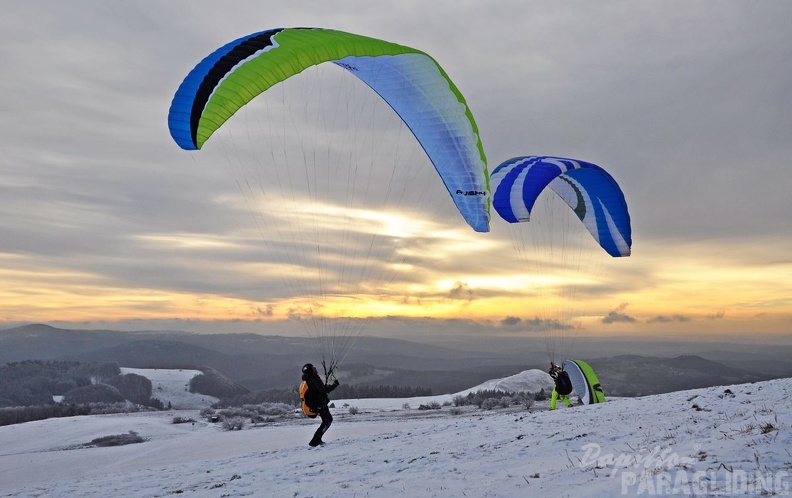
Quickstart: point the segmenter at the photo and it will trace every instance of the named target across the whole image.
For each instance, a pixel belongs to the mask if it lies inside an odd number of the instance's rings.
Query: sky
[[[792,341],[792,234],[789,161],[792,135],[792,4],[775,0],[762,2],[564,2],[398,2],[235,2],[232,7],[216,2],[17,2],[4,8],[0,44],[5,76],[0,82],[0,141],[0,325],[41,322],[63,327],[300,333],[320,316],[352,316],[374,334],[536,335],[557,330],[593,335],[637,335],[648,338],[722,337],[737,340]],[[365,203],[353,210],[323,204],[320,218],[292,225],[295,234],[312,224],[331,224],[333,216],[357,220],[356,231],[377,233],[386,244],[363,260],[379,280],[355,276],[355,288],[336,289],[328,302],[300,298],[300,286],[284,280],[314,272],[291,265],[280,253],[297,254],[312,235],[301,235],[291,248],[264,235],[276,212],[259,207],[237,166],[215,167],[242,149],[230,140],[197,152],[184,152],[171,140],[166,121],[171,100],[182,79],[204,56],[233,39],[270,27],[317,26],[352,32],[415,47],[432,55],[460,89],[475,117],[490,168],[513,156],[540,154],[584,159],[605,167],[622,186],[631,214],[633,244],[631,257],[585,264],[572,275],[557,267],[554,253],[536,267],[536,247],[519,241],[493,211],[490,234],[474,233],[459,217],[414,143],[398,153],[382,152],[398,164],[414,164],[413,186],[431,201],[414,210]],[[227,128],[240,127],[242,135],[303,107],[277,110],[261,105]],[[366,141],[373,143],[408,142],[389,123]],[[355,140],[325,133],[326,149],[342,155]],[[267,155],[273,142],[246,137]],[[575,290],[556,293],[556,284],[572,282]]]
[[[419,410],[420,404],[445,403],[452,395],[413,399],[335,400],[334,422],[322,439],[328,444],[314,449],[306,444],[319,422],[300,416],[263,424],[246,423],[242,430],[226,431],[199,416],[197,410],[129,413],[56,418],[0,427],[0,493],[4,496],[108,496],[168,496],[177,494],[201,497],[282,496],[463,497],[561,496],[578,497],[651,496],[789,496],[792,486],[789,468],[791,379],[691,390],[637,398],[610,399],[608,403],[547,410],[547,401],[504,409],[480,410],[472,406]],[[89,446],[94,439],[133,432],[146,441],[114,447]],[[171,423],[177,417],[196,420],[192,423]],[[173,388],[183,390],[183,380]]]

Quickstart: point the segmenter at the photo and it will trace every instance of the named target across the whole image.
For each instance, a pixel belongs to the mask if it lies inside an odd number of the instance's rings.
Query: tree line
[[[157,409],[164,409],[163,403],[152,396],[152,384],[148,378],[134,374],[122,374],[119,366],[116,362],[98,363],[83,363],[71,361],[58,361],[29,360],[0,365],[0,425],[29,421],[52,417],[82,415],[102,410],[130,411],[129,405],[141,405]]]
[[[335,399],[387,398],[406,398],[432,395],[431,389],[419,387],[376,385],[350,385],[342,384],[330,395]],[[222,408],[235,407],[265,403],[284,403],[293,406],[298,406],[300,402],[297,384],[289,388],[274,388],[231,396],[223,397],[211,407],[218,409]]]

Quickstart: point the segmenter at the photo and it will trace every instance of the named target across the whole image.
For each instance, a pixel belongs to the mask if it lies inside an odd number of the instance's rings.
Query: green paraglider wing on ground
[[[600,403],[605,402],[605,398],[603,390],[596,375],[590,365],[581,360],[568,360],[564,362],[563,368],[568,374],[576,392],[581,398],[584,404]]]

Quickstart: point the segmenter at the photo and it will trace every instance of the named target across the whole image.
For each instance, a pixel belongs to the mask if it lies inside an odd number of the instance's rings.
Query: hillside
[[[355,416],[342,407],[334,409],[335,422],[325,437],[328,445],[311,449],[306,444],[317,423],[302,416],[228,432],[197,417],[194,424],[171,424],[174,413],[161,412],[54,419],[0,428],[0,496],[59,496],[106,497],[108,492],[123,497],[166,496],[216,497],[267,496],[471,497],[557,496],[577,497],[650,496],[785,496],[792,488],[789,449],[792,445],[792,378],[757,383],[714,387],[637,398],[617,399],[604,404],[547,411],[546,406],[493,410],[453,411],[451,407],[425,412],[412,409],[388,412],[362,410]],[[144,442],[108,448],[85,445],[97,437],[131,432],[138,433]]]
[[[189,385],[191,380],[195,377],[204,373],[199,370],[171,369],[144,369],[121,367],[121,374],[133,373],[147,378],[152,382],[153,396],[162,401],[165,406],[169,406],[175,410],[185,410],[205,408],[216,402],[218,398],[203,394],[190,392]]]
[[[735,368],[694,355],[683,355],[671,358],[660,358],[632,355],[607,358],[593,359],[588,362],[595,370],[607,393],[623,396],[637,396],[670,392],[694,388],[737,383],[743,383],[767,380],[776,376],[751,372],[739,368]]]
[[[0,330],[0,363],[33,359],[50,359],[92,362],[114,361],[122,365],[137,368],[195,368],[201,365],[214,369],[252,390],[293,386],[302,364],[317,356],[316,348],[305,338],[291,338],[250,334],[193,334],[181,332],[146,331],[130,332],[116,331],[68,330],[37,324]],[[448,388],[460,389],[490,377],[495,369],[500,375],[505,367],[510,374],[519,371],[520,359],[499,353],[484,354],[394,339],[361,337],[345,360],[348,365],[361,364],[384,369],[386,375],[374,380],[385,384],[410,385],[416,377],[425,379],[433,385],[425,386],[435,391]],[[463,376],[457,381],[454,375],[426,375],[426,371],[433,372],[461,371]]]
[[[40,324],[33,324],[0,331],[0,363],[34,359],[91,362],[113,362],[132,368],[211,368],[251,391],[293,387],[298,380],[300,366],[307,361],[316,361],[317,351],[308,339],[250,334],[196,334],[174,331],[156,331],[66,330]],[[594,368],[607,392],[621,396],[655,394],[690,388],[763,380],[792,375],[792,347],[779,345],[758,345],[633,342],[606,338],[580,338],[576,347]],[[472,339],[465,343],[458,340],[444,340],[446,346],[366,336],[360,338],[346,359],[339,374],[344,383],[429,389],[433,393],[454,393],[494,378],[502,378],[529,369],[547,370],[547,362],[541,341],[509,337]],[[711,353],[715,359],[692,354],[698,350]],[[650,351],[663,351],[663,356],[650,356]],[[610,351],[609,356],[593,356],[601,351]],[[680,350],[685,354],[669,354]]]

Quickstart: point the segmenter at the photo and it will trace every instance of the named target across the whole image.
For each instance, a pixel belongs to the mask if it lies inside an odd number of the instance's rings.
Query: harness
[[[568,395],[573,391],[573,386],[567,372],[562,369],[555,378],[555,382],[556,386],[555,388],[557,393],[564,396]]]
[[[299,387],[299,392],[301,403],[303,413],[308,417],[313,418],[317,417],[318,413],[314,411],[306,404],[305,399],[305,395],[308,390],[308,385],[306,381],[302,381]]]

